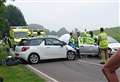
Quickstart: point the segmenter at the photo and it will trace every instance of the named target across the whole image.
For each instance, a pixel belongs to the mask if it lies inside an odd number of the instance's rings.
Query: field
[[[106,28],[105,31],[108,35],[113,37],[114,38],[118,41],[120,42],[120,27],[115,27],[113,28]],[[96,34],[98,34],[100,32],[97,30],[93,32]]]

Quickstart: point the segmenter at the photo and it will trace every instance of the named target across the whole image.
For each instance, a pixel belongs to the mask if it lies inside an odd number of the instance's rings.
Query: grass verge
[[[0,65],[0,76],[4,78],[4,82],[45,82],[45,80],[39,77],[26,68],[24,65],[9,66],[4,65]],[[0,60],[1,60],[7,56],[6,47],[4,46],[5,47],[0,46]]]

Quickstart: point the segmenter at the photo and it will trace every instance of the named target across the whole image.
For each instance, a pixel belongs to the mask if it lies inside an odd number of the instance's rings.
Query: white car
[[[46,37],[42,38],[38,38],[28,39],[23,40],[17,45],[15,49],[15,53],[16,57],[21,58],[29,62],[30,63],[34,64],[38,63],[40,60],[51,59],[62,58],[66,58],[70,60],[74,60],[76,56],[76,52],[74,48],[71,47],[64,42],[61,41],[56,38]]]
[[[108,53],[112,55],[113,54],[120,48],[120,43],[116,40],[113,38],[109,36],[108,39],[109,45],[108,43],[109,51]]]

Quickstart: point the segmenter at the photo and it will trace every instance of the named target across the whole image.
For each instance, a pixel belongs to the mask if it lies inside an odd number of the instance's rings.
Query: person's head
[[[93,37],[93,31],[89,31],[90,36]]]
[[[100,32],[104,32],[104,28],[100,28]]]
[[[73,34],[74,33],[70,32],[70,36],[73,36]]]

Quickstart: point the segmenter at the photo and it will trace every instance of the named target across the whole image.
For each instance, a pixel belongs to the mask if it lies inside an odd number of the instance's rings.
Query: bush
[[[6,45],[1,45],[0,48],[0,60],[4,59],[4,57],[5,59],[8,54],[7,50],[8,52],[7,48],[8,50],[8,46]]]

